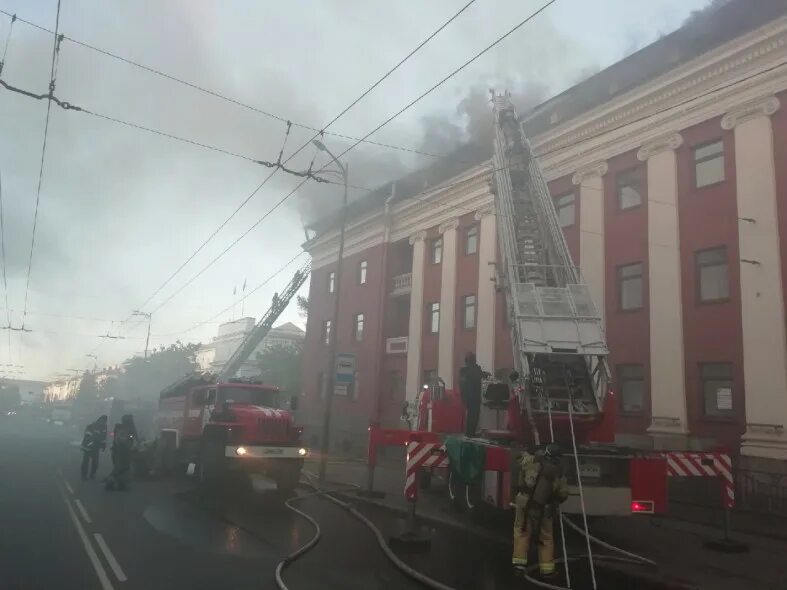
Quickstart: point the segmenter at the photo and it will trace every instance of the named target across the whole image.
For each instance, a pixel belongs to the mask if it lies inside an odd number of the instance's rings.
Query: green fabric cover
[[[445,441],[446,450],[450,460],[450,467],[459,480],[466,484],[474,484],[480,479],[483,473],[485,465],[485,447],[460,436],[448,436]]]

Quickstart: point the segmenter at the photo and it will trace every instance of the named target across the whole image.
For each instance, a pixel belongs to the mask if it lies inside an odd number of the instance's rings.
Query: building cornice
[[[738,125],[747,121],[761,117],[767,117],[772,115],[777,112],[780,107],[780,100],[775,96],[771,95],[750,101],[733,108],[721,119],[721,127],[726,130],[732,130]]]
[[[455,231],[459,226],[459,219],[454,218],[439,225],[438,230],[439,233],[442,234],[446,233],[448,231]]]
[[[680,133],[674,132],[656,138],[643,144],[636,154],[639,161],[646,161],[650,158],[665,151],[673,151],[680,147],[683,142],[683,138]]]
[[[711,118],[723,115],[742,102],[787,89],[787,17],[783,17],[706,53],[675,69],[555,128],[531,139],[549,180],[574,173],[578,168],[639,147],[664,133],[664,129],[682,129]]]
[[[572,176],[572,184],[577,185],[581,185],[584,180],[602,177],[608,172],[608,164],[602,161],[591,164],[580,169]]]

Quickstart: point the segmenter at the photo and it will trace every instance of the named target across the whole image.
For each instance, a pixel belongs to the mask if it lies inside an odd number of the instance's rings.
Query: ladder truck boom
[[[218,375],[218,382],[226,381],[234,377],[244,363],[251,355],[269,332],[282,313],[309,276],[311,263],[307,261],[294,275],[282,293],[274,295],[271,306],[255,326],[246,336],[240,345],[231,356]]]
[[[495,124],[493,189],[498,215],[498,230],[502,267],[497,271],[506,297],[516,368],[525,384],[525,408],[532,426],[533,414],[567,415],[570,408],[575,417],[592,417],[600,414],[608,383],[606,357],[608,353],[602,321],[592,301],[589,290],[571,259],[546,182],[508,93],[493,97]]]

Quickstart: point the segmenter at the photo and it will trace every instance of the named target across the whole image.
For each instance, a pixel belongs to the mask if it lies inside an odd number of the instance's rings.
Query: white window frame
[[[429,326],[431,334],[435,334],[439,333],[440,315],[440,302],[434,302],[429,304],[429,320],[430,322]]]
[[[368,260],[362,260],[359,264],[359,284],[363,285],[367,283]]]

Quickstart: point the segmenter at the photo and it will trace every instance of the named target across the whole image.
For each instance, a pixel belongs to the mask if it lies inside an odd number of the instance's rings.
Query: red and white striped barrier
[[[428,467],[448,467],[448,456],[443,445],[438,443],[427,443],[410,441],[407,446],[406,478],[404,492],[407,500],[413,502],[417,499],[418,490],[417,479],[418,472],[421,468]]]
[[[729,455],[724,453],[705,453],[671,452],[665,454],[667,461],[667,475],[675,477],[721,477],[723,488],[722,499],[725,507],[732,508],[735,501],[734,482],[732,472],[732,463]]]

